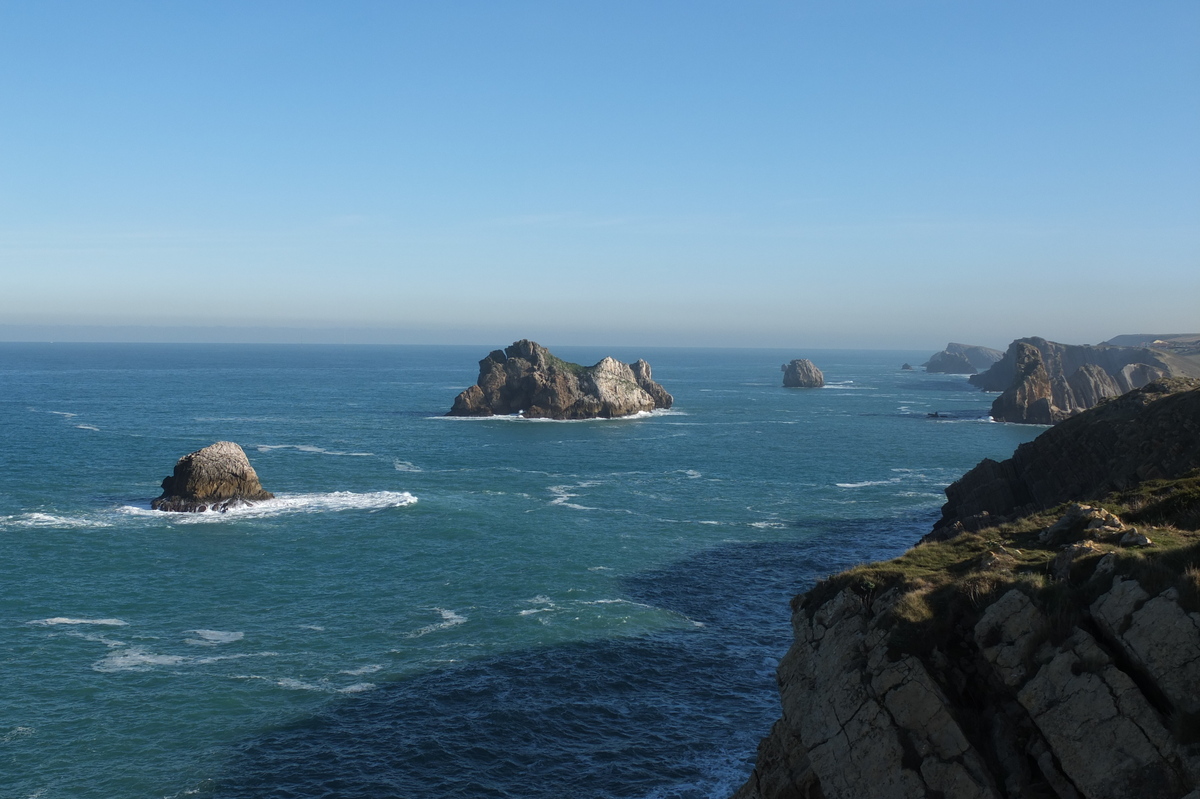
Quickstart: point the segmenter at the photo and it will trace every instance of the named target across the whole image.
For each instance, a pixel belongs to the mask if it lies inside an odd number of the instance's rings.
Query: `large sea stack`
[[[177,461],[172,474],[162,481],[162,494],[150,503],[155,510],[182,512],[224,511],[234,506],[274,498],[273,494],[264,490],[244,451],[238,444],[227,441],[220,441],[182,457]]]
[[[447,415],[472,417],[519,414],[527,418],[578,419],[621,417],[671,407],[674,398],[652,379],[650,365],[642,359],[630,365],[608,356],[589,368],[554,357],[545,347],[528,340],[519,340],[504,350],[496,350],[479,362],[480,370],[477,384],[462,392]]]
[[[998,421],[1051,425],[1093,407],[1103,400],[1118,396],[1164,377],[1200,377],[1200,360],[1151,348],[1114,346],[1066,345],[1035,337],[1014,340],[1001,359],[985,372],[970,377],[971,383],[986,391],[1003,392],[992,404],[991,417]]]
[[[818,388],[823,387],[825,383],[822,372],[808,359],[795,359],[780,367],[784,373],[783,382],[784,387]]]
[[[889,562],[863,565],[825,580],[792,601],[794,642],[777,669],[783,712],[759,747],[754,771],[735,799],[823,799],[900,798],[1011,799],[1034,797],[1089,799],[1197,799],[1200,795],[1200,593],[1200,463],[1200,381],[1157,383],[1072,418],[1020,448],[1014,461],[972,471],[949,496],[945,517],[975,521],[944,540],[932,540]]]

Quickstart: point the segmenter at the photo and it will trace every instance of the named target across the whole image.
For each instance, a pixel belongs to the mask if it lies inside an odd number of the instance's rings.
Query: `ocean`
[[[757,744],[779,712],[773,669],[790,642],[789,599],[819,579],[854,564],[898,555],[930,528],[949,483],[984,457],[1003,458],[1041,429],[989,422],[990,400],[960,377],[899,370],[928,358],[925,352],[551,347],[557,356],[580,363],[645,358],[677,404],[670,410],[630,419],[569,422],[444,417],[494,343],[476,347],[70,344],[0,344],[0,791],[19,799],[182,797],[619,797],[623,799],[728,797],[750,773]],[[178,457],[220,439],[241,443],[273,501],[227,513],[165,514],[148,509]],[[812,359],[826,375],[825,389],[784,389],[779,365],[798,356]]]

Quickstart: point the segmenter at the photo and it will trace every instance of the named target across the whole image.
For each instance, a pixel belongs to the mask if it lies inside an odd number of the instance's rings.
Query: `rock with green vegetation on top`
[[[931,538],[893,561],[862,565],[822,581],[792,602],[794,642],[776,670],[783,712],[758,747],[755,769],[735,799],[858,799],[862,797],[1077,797],[1081,799],[1198,799],[1200,792],[1200,473],[1197,465],[1200,389],[1178,379],[1146,387],[1055,426],[1018,450],[1019,464],[972,472],[969,493],[949,492],[947,517],[956,520],[955,535]]]
[[[642,359],[632,365],[607,357],[591,367],[562,361],[536,342],[520,340],[504,350],[496,350],[479,362],[480,370],[477,384],[460,393],[447,415],[475,417],[518,414],[528,418],[577,419],[622,417],[671,407],[674,399],[662,386],[653,380],[649,364]]]

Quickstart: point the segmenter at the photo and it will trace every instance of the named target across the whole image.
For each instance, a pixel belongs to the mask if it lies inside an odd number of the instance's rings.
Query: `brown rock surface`
[[[1001,359],[985,372],[972,376],[971,383],[986,391],[1003,392],[993,403],[990,415],[997,421],[1052,425],[1092,407],[1102,401],[1144,386],[1163,377],[1200,376],[1200,367],[1192,360],[1150,348],[1059,344],[1036,337],[1014,340]]]
[[[162,495],[152,501],[151,506],[155,510],[186,512],[198,512],[208,510],[225,510],[236,505],[274,498],[273,494],[264,490],[244,451],[237,443],[221,441],[184,456],[177,461],[172,474],[162,481]]]
[[[783,383],[784,387],[820,388],[824,386],[825,382],[822,372],[808,359],[794,359],[780,368],[784,372]]]
[[[1034,440],[1018,447],[1012,458],[1001,462],[986,459],[946,489],[947,500],[941,518],[927,538],[935,540],[1000,519],[1045,510],[1067,501],[1094,499],[1112,491],[1128,489],[1144,481],[1178,475],[1200,466],[1200,379],[1176,378],[1156,382],[1110,401],[1048,429]]]
[[[449,416],[484,416],[518,414],[531,418],[578,419],[620,417],[672,406],[674,398],[651,378],[651,367],[642,359],[631,366],[608,356],[590,368],[563,361],[535,342],[521,339],[504,350],[495,350],[481,361],[477,384],[462,392],[455,400]]]

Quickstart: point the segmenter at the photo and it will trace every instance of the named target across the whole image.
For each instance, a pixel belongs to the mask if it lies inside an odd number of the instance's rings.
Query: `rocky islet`
[[[630,365],[608,356],[592,366],[583,366],[561,360],[540,344],[523,338],[503,350],[495,350],[479,362],[478,382],[458,395],[448,416],[480,417],[518,414],[524,417],[569,420],[622,417],[671,407],[674,399],[662,386],[653,380],[650,365],[642,359]]]
[[[274,494],[264,490],[244,451],[238,444],[228,441],[220,441],[181,457],[174,466],[173,473],[162,480],[162,494],[151,502],[151,509],[164,511],[185,512],[223,511],[236,506],[274,498]]]

